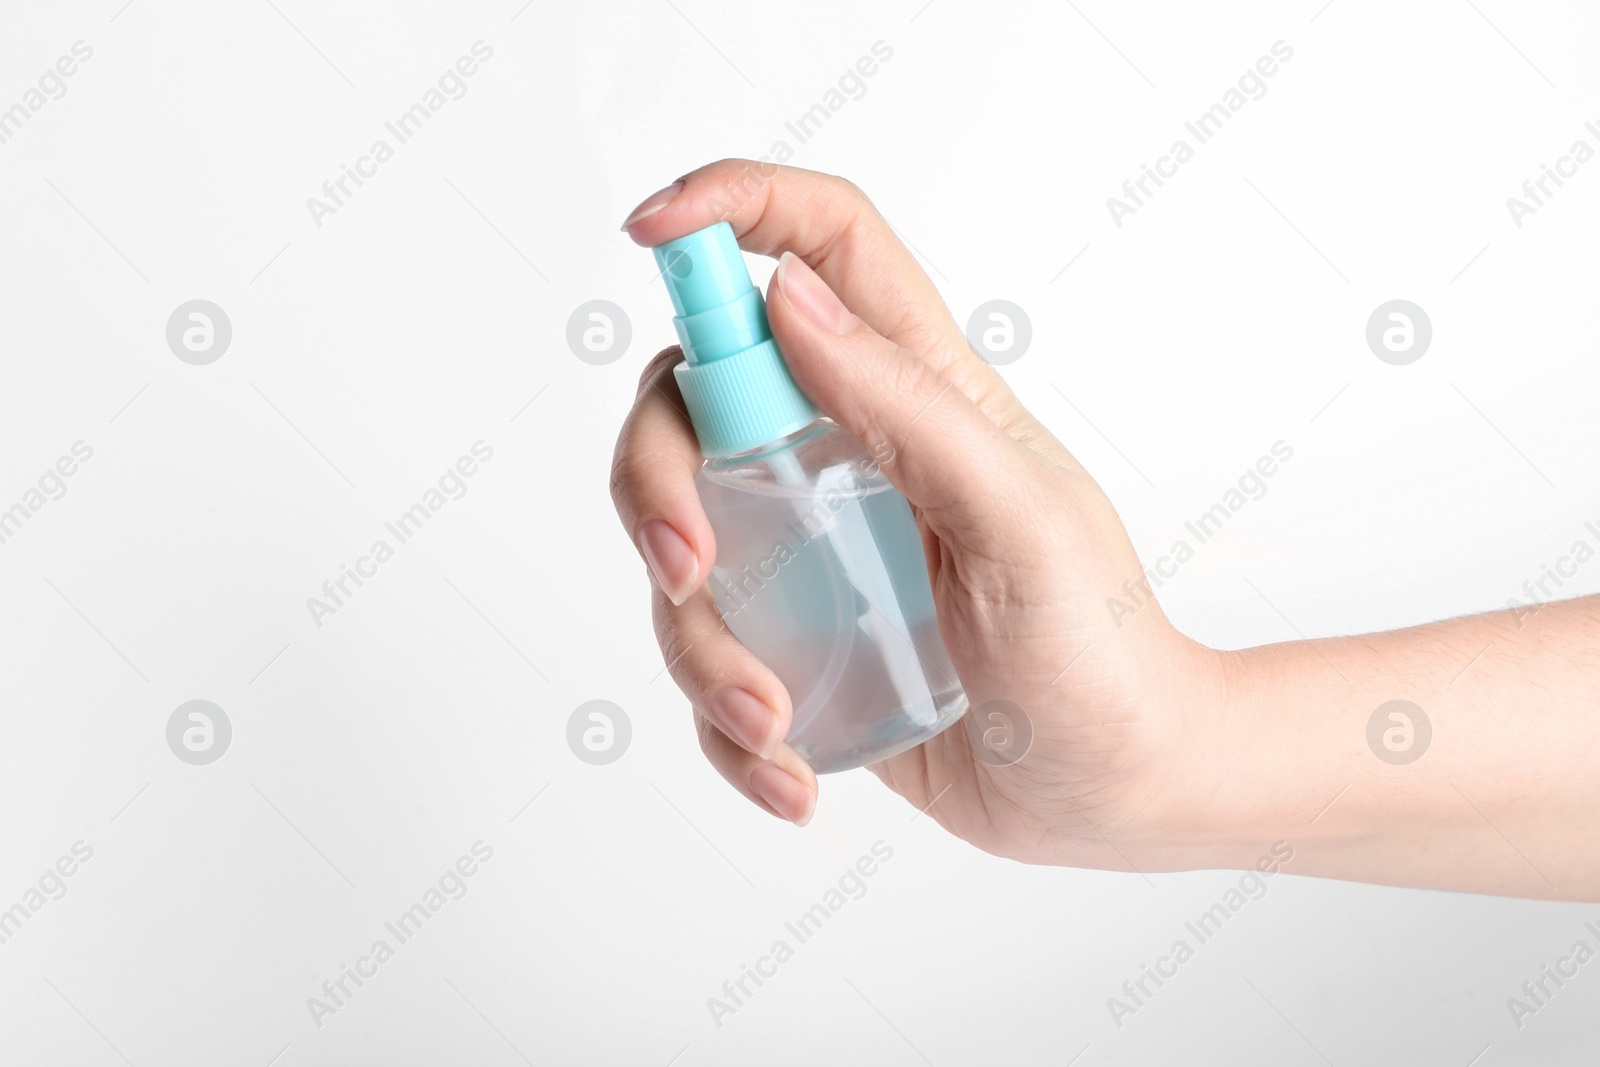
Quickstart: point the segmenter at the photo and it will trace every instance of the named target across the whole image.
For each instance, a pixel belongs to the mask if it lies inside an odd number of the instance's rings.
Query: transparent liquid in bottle
[[[696,481],[717,540],[717,558],[708,584],[729,630],[774,671],[790,693],[794,714],[787,740],[818,774],[859,767],[912,748],[957,721],[968,705],[939,633],[920,532],[905,497],[892,486],[858,440],[829,421],[822,420],[794,434],[739,456],[707,461]]]

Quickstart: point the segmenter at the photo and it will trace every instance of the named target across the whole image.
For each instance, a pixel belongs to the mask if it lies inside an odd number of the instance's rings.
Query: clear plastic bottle
[[[676,376],[707,461],[697,478],[697,488],[717,538],[717,559],[708,583],[729,630],[774,671],[789,691],[795,713],[787,739],[819,774],[862,766],[912,748],[960,719],[968,704],[939,633],[920,533],[908,503],[857,439],[819,414],[793,383],[767,326],[764,301],[752,284],[730,226],[725,221],[654,250],[678,314],[674,320],[687,357]]]
[[[854,437],[830,422],[821,421],[768,445],[734,457],[708,461],[698,476],[699,491],[717,538],[718,552],[709,585],[727,627],[777,674],[789,693],[794,709],[788,742],[819,773],[859,767],[915,746],[957,720],[966,709],[966,700],[939,633],[919,529],[908,504]]]

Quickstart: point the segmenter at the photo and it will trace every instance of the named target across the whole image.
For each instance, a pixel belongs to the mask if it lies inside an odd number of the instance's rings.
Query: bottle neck
[[[736,455],[767,446],[811,425],[821,416],[792,379],[775,342],[770,339],[725,357],[709,362],[679,364],[674,372],[704,456],[714,459]]]
[[[796,431],[742,452],[725,456],[708,457],[712,466],[721,468],[738,466],[760,461],[789,452],[835,428],[835,424],[824,417],[819,417]]]

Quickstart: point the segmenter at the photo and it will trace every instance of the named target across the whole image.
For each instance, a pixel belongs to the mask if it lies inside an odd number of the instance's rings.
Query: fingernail
[[[620,228],[625,231],[638,222],[658,212],[670,203],[685,186],[684,180],[679,180],[650,195],[632,211]]]
[[[691,546],[675,529],[663,520],[653,519],[641,526],[638,537],[640,550],[656,581],[675,605],[681,605],[696,588],[699,568],[698,561]]]
[[[708,698],[708,712],[719,727],[739,744],[765,759],[770,758],[780,739],[777,735],[777,716],[768,706],[748,691],[738,687],[726,686],[715,690]]]
[[[749,780],[750,788],[782,817],[798,826],[804,826],[810,821],[813,811],[813,801],[810,791],[795,778],[772,763],[765,763],[755,768]]]
[[[856,318],[816,273],[793,253],[785,252],[780,260],[777,272],[779,291],[793,308],[816,327],[836,335],[848,333],[854,326]]]

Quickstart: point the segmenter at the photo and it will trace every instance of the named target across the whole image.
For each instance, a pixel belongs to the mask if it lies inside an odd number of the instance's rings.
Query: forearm
[[[1211,767],[1196,774],[1188,833],[1201,865],[1252,866],[1271,842],[1285,840],[1295,849],[1290,872],[1368,882],[1563,899],[1600,900],[1600,634],[1600,596],[1520,612],[1498,612],[1364,637],[1299,642],[1223,654],[1227,696],[1210,723],[1196,727]],[[1369,735],[1369,724],[1380,707],[1398,699],[1418,706],[1428,722],[1405,707],[1386,709]]]

